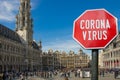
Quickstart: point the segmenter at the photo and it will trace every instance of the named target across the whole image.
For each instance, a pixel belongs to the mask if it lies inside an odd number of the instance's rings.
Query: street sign
[[[102,9],[96,9],[94,10],[87,10],[77,18],[74,22],[73,33],[73,37],[83,48],[88,49],[98,49],[105,48],[118,34],[117,18],[107,11],[108,10]]]

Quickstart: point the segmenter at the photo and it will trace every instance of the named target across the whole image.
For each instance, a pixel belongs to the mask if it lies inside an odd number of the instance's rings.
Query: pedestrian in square
[[[118,71],[115,71],[114,74],[114,78],[116,79],[118,75]]]
[[[75,71],[75,77],[77,77],[77,71]]]
[[[68,77],[65,77],[65,80],[69,80]]]

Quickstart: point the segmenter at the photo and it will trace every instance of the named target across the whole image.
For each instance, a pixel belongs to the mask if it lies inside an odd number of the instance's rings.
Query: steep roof
[[[1,24],[0,25],[0,36],[2,36],[6,38],[10,39],[17,42],[22,43],[18,34],[14,31]]]

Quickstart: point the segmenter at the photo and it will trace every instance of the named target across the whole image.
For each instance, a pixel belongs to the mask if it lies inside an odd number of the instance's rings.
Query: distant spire
[[[42,48],[42,42],[40,40],[38,44],[40,51]]]

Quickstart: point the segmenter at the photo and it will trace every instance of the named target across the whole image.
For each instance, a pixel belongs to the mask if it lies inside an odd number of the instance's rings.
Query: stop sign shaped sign
[[[73,32],[73,37],[83,48],[88,49],[101,49],[106,47],[118,34],[117,18],[107,11],[108,10],[102,9],[96,9],[94,10],[87,10],[82,14],[74,21]]]

